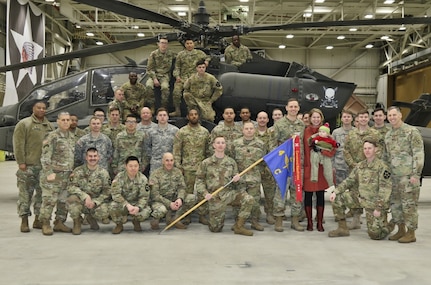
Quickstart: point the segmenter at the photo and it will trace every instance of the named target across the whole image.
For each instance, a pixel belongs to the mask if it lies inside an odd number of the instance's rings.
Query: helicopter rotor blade
[[[404,18],[376,19],[357,20],[337,21],[308,22],[300,23],[294,23],[279,25],[264,26],[250,27],[243,27],[244,33],[259,31],[278,30],[300,29],[311,28],[341,27],[350,26],[375,26],[392,25],[425,24],[431,24],[431,17],[406,17]]]
[[[94,7],[95,7],[118,14],[136,19],[139,19],[154,22],[165,24],[169,25],[175,28],[182,30],[183,32],[194,33],[194,34],[202,32],[202,28],[198,25],[184,21],[175,19],[131,4],[124,2],[113,0],[74,0],[74,1]]]
[[[141,39],[119,43],[110,44],[102,46],[92,47],[57,55],[42,58],[11,65],[0,67],[0,72],[3,72],[21,69],[39,65],[54,63],[60,61],[97,55],[138,48],[148,44],[154,43],[158,41],[159,37],[153,37],[151,38]],[[177,40],[178,36],[176,33],[171,33],[165,35],[170,41]]]

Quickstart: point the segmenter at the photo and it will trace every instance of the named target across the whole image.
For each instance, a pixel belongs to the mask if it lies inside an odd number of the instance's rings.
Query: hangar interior
[[[421,71],[429,65],[430,43],[430,26],[425,24],[371,26],[349,26],[262,31],[250,33],[240,37],[242,43],[269,59],[301,63],[335,80],[357,83],[355,94],[371,107],[376,102],[390,103],[394,99],[402,101],[410,101],[419,96],[418,92],[427,92],[426,78]],[[210,26],[222,26],[249,27],[295,23],[360,20],[365,19],[385,19],[411,17],[428,17],[431,13],[431,2],[419,0],[400,1],[388,0],[315,0],[311,1],[255,0],[205,0],[206,11],[210,16]],[[179,31],[166,24],[128,17],[70,0],[36,0],[31,2],[38,6],[45,15],[46,37],[45,56],[55,55],[84,48],[121,42]],[[64,76],[71,70],[81,70],[95,66],[127,63],[126,56],[139,62],[147,58],[150,52],[156,48],[155,43],[137,49],[112,53],[50,64],[46,66],[45,81],[51,81]],[[167,0],[163,1],[143,0],[135,1],[131,0],[126,2],[175,19],[192,23],[194,14],[198,11],[200,0]],[[7,0],[0,0],[0,7],[0,46],[5,50],[6,40],[6,12]],[[171,42],[170,48],[178,52],[183,47],[177,42]],[[5,64],[4,51],[0,56],[0,64]],[[0,89],[4,90],[4,73],[0,78],[2,82]],[[405,97],[403,90],[415,90]],[[412,71],[421,74],[415,76],[405,75]],[[413,76],[415,81],[405,80]],[[402,75],[402,80],[396,78]],[[403,84],[401,88],[396,84]]]

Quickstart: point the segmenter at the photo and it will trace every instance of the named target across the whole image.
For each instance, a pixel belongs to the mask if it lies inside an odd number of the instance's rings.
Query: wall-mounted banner
[[[6,65],[19,63],[40,58],[44,56],[45,39],[45,17],[41,10],[34,4],[27,0],[8,0],[7,5],[7,25],[6,54]],[[6,74],[6,90],[3,106],[14,104],[22,98],[37,84],[41,84],[44,77],[44,70],[43,66],[36,66],[8,72]]]

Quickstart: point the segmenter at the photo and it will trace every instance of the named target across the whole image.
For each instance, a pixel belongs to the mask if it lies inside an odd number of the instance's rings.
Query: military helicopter
[[[117,13],[129,17],[167,24],[178,30],[178,32],[165,34],[169,41],[181,41],[190,37],[201,43],[201,47],[213,57],[208,71],[217,75],[224,89],[223,96],[213,104],[219,115],[225,106],[231,106],[237,109],[243,106],[248,106],[254,114],[262,110],[269,112],[275,107],[284,107],[289,97],[299,98],[302,110],[307,111],[314,107],[322,109],[326,119],[332,122],[351,96],[356,85],[352,83],[336,81],[295,62],[290,63],[263,59],[257,56],[250,62],[244,63],[239,69],[231,65],[219,61],[225,42],[223,38],[260,31],[275,30],[285,30],[342,26],[431,24],[431,18],[416,18],[412,17],[383,19],[338,21],[309,22],[264,26],[231,26],[219,25],[212,28],[209,24],[209,15],[202,0],[192,23],[175,19],[128,3],[112,0],[75,0],[77,2]],[[14,125],[22,118],[30,114],[29,106],[36,99],[46,100],[49,104],[47,117],[53,121],[58,113],[65,110],[77,114],[80,118],[91,115],[94,108],[106,106],[112,96],[112,87],[115,82],[126,82],[128,73],[133,70],[145,76],[145,66],[136,65],[90,69],[35,88],[28,95],[15,105],[0,108],[0,138],[0,149],[12,151],[11,141]],[[23,68],[77,58],[136,48],[156,42],[160,37],[156,37],[106,45],[38,59],[7,66],[0,67],[0,72],[11,71]]]

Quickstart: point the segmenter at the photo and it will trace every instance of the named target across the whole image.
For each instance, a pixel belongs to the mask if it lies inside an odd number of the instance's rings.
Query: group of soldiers
[[[211,57],[195,47],[194,41],[190,38],[185,39],[184,44],[185,49],[181,51],[177,54],[168,48],[168,39],[165,37],[160,37],[158,44],[158,48],[151,53],[148,59],[147,69],[147,73],[149,77],[145,85],[138,82],[138,75],[134,72],[129,73],[129,81],[122,85],[121,88],[114,92],[115,98],[109,105],[118,107],[122,114],[122,119],[125,120],[126,116],[131,113],[137,115],[142,107],[147,106],[154,112],[155,110],[156,95],[155,88],[160,88],[160,96],[161,106],[168,109],[170,92],[171,70],[174,81],[174,86],[172,94],[172,100],[175,110],[168,115],[173,116],[181,116],[181,98],[183,98],[188,108],[197,108],[203,120],[214,121],[216,115],[211,105],[222,95],[223,89],[217,78],[205,71],[210,63]],[[244,63],[251,60],[252,56],[250,50],[245,46],[240,43],[239,36],[233,36],[231,45],[226,48],[225,53],[225,62],[238,67]]]

